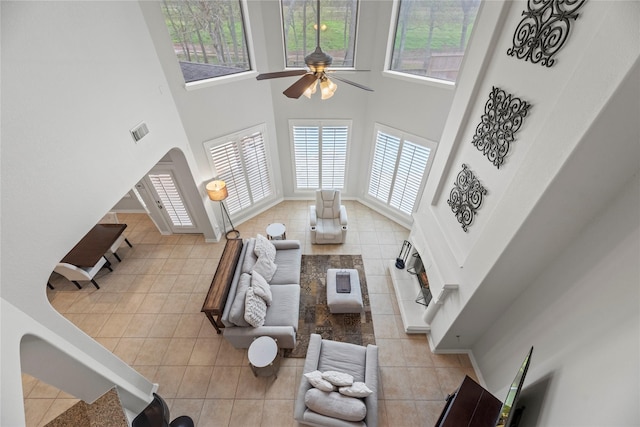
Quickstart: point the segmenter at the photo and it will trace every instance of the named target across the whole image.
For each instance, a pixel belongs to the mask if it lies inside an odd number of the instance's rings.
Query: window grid
[[[431,154],[435,145],[430,146],[409,141],[400,136],[392,135],[393,132],[388,132],[378,129],[376,135],[376,141],[371,168],[368,195],[391,207],[396,209],[405,214],[411,215],[418,200],[422,186],[428,172]]]
[[[320,123],[315,125],[292,125],[292,133],[294,153],[296,184],[296,189],[317,189],[320,185],[324,188],[344,189],[345,183],[347,151],[350,129],[350,125],[333,125]]]
[[[320,150],[320,136],[318,127],[313,127],[293,126],[295,162],[296,182],[297,188],[318,188],[319,184],[320,163],[318,154]]]
[[[388,69],[411,76],[440,80],[444,82],[456,82],[470,38],[481,0],[398,0],[396,23],[393,32],[393,42],[388,53]]]
[[[181,68],[185,83],[195,82],[243,72],[251,70],[251,62],[248,45],[242,1],[238,0],[225,0],[189,1],[163,0],[162,5],[162,10],[173,48]]]
[[[268,166],[265,140],[262,132],[258,131],[235,138],[217,145],[215,141],[205,143],[205,147],[208,152],[213,166],[217,173],[217,177],[226,183],[228,194],[225,204],[230,214],[234,214],[250,207],[261,200],[273,195],[273,186],[271,177],[268,170]]]

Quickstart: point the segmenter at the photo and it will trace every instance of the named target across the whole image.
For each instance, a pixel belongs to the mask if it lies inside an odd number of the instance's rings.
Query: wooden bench
[[[242,239],[229,239],[226,243],[225,247],[213,279],[201,310],[205,314],[219,334],[224,326],[221,319],[230,287],[233,279],[237,263],[241,253],[243,245]]]

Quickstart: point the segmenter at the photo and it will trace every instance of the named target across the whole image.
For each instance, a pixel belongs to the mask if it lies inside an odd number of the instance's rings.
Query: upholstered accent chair
[[[316,191],[316,204],[310,207],[311,244],[339,244],[344,243],[347,231],[347,212],[345,206],[341,204],[341,197],[340,190],[330,189],[321,189]]]
[[[376,427],[378,423],[378,346],[369,344],[365,347],[359,345],[323,339],[319,334],[311,334],[302,375],[294,407],[294,418],[301,424],[313,426],[356,427]],[[365,397],[359,398],[346,396],[336,391],[330,392],[324,392],[313,387],[304,375],[318,370],[322,372],[333,371],[351,375],[354,381],[366,384],[371,393]]]
[[[77,281],[90,281],[97,289],[101,289],[94,278],[101,269],[105,267],[112,271],[107,259],[103,255],[94,267],[83,268],[67,263],[58,263],[54,269],[55,272],[63,276],[73,283],[79,289],[81,289],[81,285]]]

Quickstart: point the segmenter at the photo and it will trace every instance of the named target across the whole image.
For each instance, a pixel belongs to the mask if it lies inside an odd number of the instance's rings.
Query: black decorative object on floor
[[[498,87],[492,87],[488,100],[485,106],[485,110],[477,127],[472,142],[475,147],[479,150],[498,168],[504,163],[504,160],[510,148],[510,144],[515,140],[515,133],[519,130],[526,115],[531,105],[519,98],[514,97]]]
[[[527,0],[527,10],[522,12],[523,18],[514,32],[513,41],[513,46],[506,51],[508,55],[550,67],[555,63],[554,57],[564,44],[569,36],[572,20],[576,20],[579,16],[578,11],[587,0]]]
[[[482,205],[483,197],[488,192],[480,183],[471,170],[469,170],[466,164],[462,164],[462,171],[459,172],[453,188],[450,193],[450,197],[447,201],[458,221],[461,224],[464,231],[468,231],[468,227],[472,222],[477,210]]]

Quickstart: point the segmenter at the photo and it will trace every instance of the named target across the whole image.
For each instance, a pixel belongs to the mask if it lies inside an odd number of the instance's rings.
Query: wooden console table
[[[219,334],[224,326],[221,319],[225,304],[239,258],[242,250],[243,244],[242,239],[228,239],[213,279],[201,310],[205,314]]]

